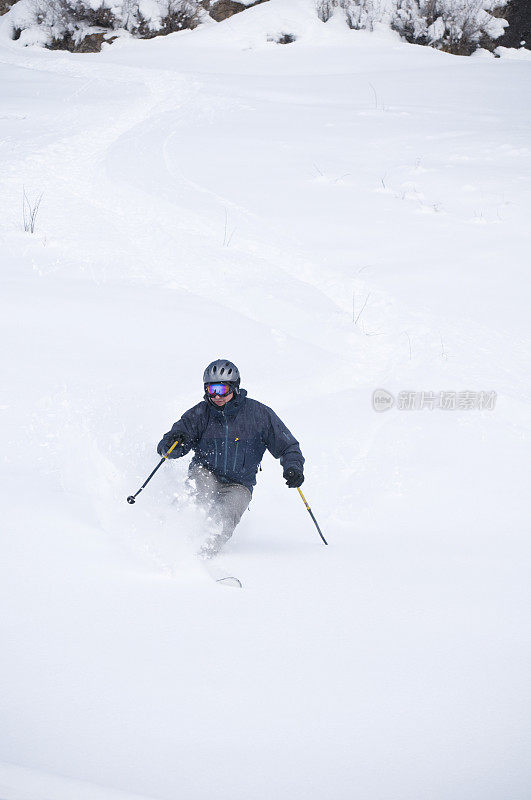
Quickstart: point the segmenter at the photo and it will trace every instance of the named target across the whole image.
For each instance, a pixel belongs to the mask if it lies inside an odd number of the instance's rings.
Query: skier
[[[215,555],[230,538],[251,500],[257,472],[266,449],[280,461],[287,486],[291,488],[300,487],[304,480],[303,469],[304,459],[297,441],[277,415],[266,405],[247,397],[247,392],[240,388],[240,372],[233,363],[225,359],[219,359],[209,364],[203,374],[204,400],[185,412],[182,416],[163,437],[157,448],[158,455],[165,456],[174,443],[179,442],[167,457],[176,458],[184,456],[192,449],[194,454],[189,466],[189,481],[198,503],[207,510],[215,528],[202,545],[199,556],[207,559]]]

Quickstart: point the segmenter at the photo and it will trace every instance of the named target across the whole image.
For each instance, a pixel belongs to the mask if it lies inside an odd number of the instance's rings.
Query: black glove
[[[297,488],[301,486],[304,480],[303,472],[295,468],[290,467],[284,470],[283,476],[286,481],[287,486],[290,488]]]
[[[191,445],[190,437],[185,433],[178,433],[175,437],[171,437],[166,441],[163,442],[160,451],[159,450],[160,455],[165,456],[170,459],[182,457],[189,452]],[[178,443],[168,455],[169,450],[177,440]]]

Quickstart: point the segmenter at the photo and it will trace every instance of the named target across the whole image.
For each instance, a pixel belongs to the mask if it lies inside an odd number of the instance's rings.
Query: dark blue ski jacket
[[[159,455],[164,456],[170,447],[184,433],[188,437],[184,451],[179,448],[178,458],[193,449],[195,453],[189,466],[202,465],[216,475],[222,482],[243,484],[252,492],[260,463],[266,449],[279,460],[284,470],[291,467],[303,472],[304,459],[298,442],[280,419],[269,407],[248,397],[246,390],[241,390],[229,403],[220,408],[205,400],[185,412],[182,416],[163,437],[157,448]],[[175,457],[170,453],[169,458]]]

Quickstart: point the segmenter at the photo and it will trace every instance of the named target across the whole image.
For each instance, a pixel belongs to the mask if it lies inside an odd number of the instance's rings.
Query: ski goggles
[[[206,385],[206,390],[207,394],[211,397],[217,396],[220,397],[224,397],[230,394],[233,390],[232,386],[227,383],[211,383]]]

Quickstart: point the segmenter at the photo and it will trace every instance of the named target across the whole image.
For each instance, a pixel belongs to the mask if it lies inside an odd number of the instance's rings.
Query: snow
[[[499,57],[512,59],[517,60],[522,60],[527,61],[531,60],[531,51],[523,47],[517,49],[515,48],[509,48],[500,46],[496,48],[495,52]]]
[[[79,800],[149,800],[149,798],[134,794],[109,789],[108,787],[100,787],[95,784],[64,778],[40,771],[27,769],[4,763],[0,763],[0,789],[3,797],[8,797],[12,800],[32,800],[36,797],[45,796],[52,797],[56,800],[71,800],[72,796]]]
[[[513,50],[498,58],[460,58],[400,42],[390,32],[358,32],[318,21],[308,3],[273,0],[223,22],[144,42],[123,38],[97,55],[70,55],[10,41],[11,12],[0,19],[0,86],[3,387],[0,414],[4,451],[0,480],[4,490],[0,598],[2,614],[0,796],[4,800],[159,798],[398,800],[525,800],[529,785],[529,313],[529,62]],[[222,560],[244,582],[243,591],[216,585],[194,558],[202,523],[183,492],[187,460],[165,464],[132,507],[125,502],[157,464],[156,443],[182,412],[200,399],[203,366],[220,355],[238,363],[250,395],[273,407],[298,437],[307,460],[305,494],[330,545],[324,548],[299,497],[283,485],[278,463],[267,457],[251,505]],[[391,391],[497,391],[495,410],[371,410],[371,396],[377,387]],[[22,231],[22,189],[32,202],[43,194],[34,235]],[[278,31],[298,36],[289,46],[267,40]]]

